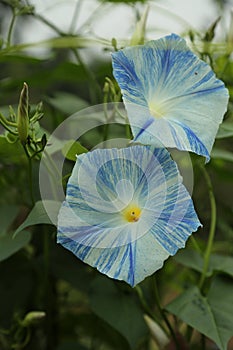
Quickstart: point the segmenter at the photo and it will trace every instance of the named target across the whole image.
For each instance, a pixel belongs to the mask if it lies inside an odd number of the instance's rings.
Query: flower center
[[[128,207],[123,211],[124,219],[125,217],[126,221],[131,222],[137,222],[139,219],[141,214],[141,210],[138,206],[134,205],[132,205]]]
[[[156,104],[152,102],[149,102],[148,104],[151,115],[156,118],[160,118],[163,117],[164,112],[159,104]]]

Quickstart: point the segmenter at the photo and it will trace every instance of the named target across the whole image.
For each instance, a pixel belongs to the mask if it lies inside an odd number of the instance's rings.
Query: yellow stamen
[[[123,212],[124,218],[129,222],[137,222],[139,219],[141,214],[141,210],[138,206],[134,205],[130,205],[130,206],[126,208]]]

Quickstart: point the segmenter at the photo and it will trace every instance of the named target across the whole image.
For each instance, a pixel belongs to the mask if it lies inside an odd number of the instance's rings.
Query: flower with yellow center
[[[59,213],[57,241],[70,250],[80,259],[110,277],[120,280],[124,280],[133,287],[146,277],[162,267],[164,260],[175,254],[178,249],[184,246],[187,239],[192,232],[197,230],[200,223],[193,207],[192,200],[182,183],[176,164],[171,158],[167,150],[162,148],[152,148],[140,145],[119,149],[99,149],[83,154],[78,157],[67,186],[66,198]]]
[[[127,47],[112,54],[113,73],[121,89],[129,121],[135,141],[147,145],[158,146],[158,142],[164,146],[193,152],[210,159],[210,153],[220,124],[227,109],[229,94],[222,81],[217,79],[210,66],[193,53],[186,44],[185,40],[174,33],[157,40],[153,40],[141,45]]]

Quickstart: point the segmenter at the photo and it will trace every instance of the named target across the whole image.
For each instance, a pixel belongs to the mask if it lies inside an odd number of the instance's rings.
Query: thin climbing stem
[[[26,145],[23,145],[24,150],[28,160],[28,172],[29,186],[30,196],[32,205],[34,206],[35,202],[33,190],[33,186],[32,173],[32,159],[29,153],[28,152]]]
[[[165,323],[175,344],[176,350],[179,350],[180,348],[176,335],[172,327],[164,309],[163,309],[161,305],[159,293],[157,281],[155,274],[154,277],[154,284],[153,282],[154,290],[154,294],[156,305],[159,311],[161,316]]]
[[[0,113],[0,122],[5,128],[5,125],[14,127],[15,129],[17,126],[18,125],[14,122],[12,122],[8,120]]]
[[[106,141],[108,139],[109,125],[109,118],[107,106],[108,100],[108,93],[106,92],[104,93],[103,102],[103,106],[105,118],[105,121],[103,133],[103,141]]]
[[[93,73],[87,66],[84,62],[82,58],[77,49],[71,49],[74,55],[78,62],[81,66],[85,72],[90,83],[90,96],[91,102],[92,104],[96,104],[98,102],[97,97],[97,96],[101,96],[101,89],[99,85],[96,80],[96,78]]]
[[[34,195],[33,190],[33,186],[32,171],[32,161],[31,157],[28,157],[28,161],[29,173],[29,182],[30,194],[32,205],[36,204],[35,203]]]
[[[13,30],[13,29],[17,15],[16,9],[14,8],[12,8],[12,16],[9,27],[8,32],[7,39],[7,43],[6,44],[8,49],[11,45],[11,41]]]
[[[62,180],[61,175],[58,169],[56,164],[53,160],[49,153],[44,148],[44,153],[45,159],[44,157],[43,163],[47,170],[50,175],[49,178],[53,196],[54,199],[57,200],[59,199],[57,191],[57,184],[61,182]]]
[[[49,265],[50,253],[49,240],[49,236],[47,231],[45,228],[44,233],[43,245],[44,263],[44,271],[45,287],[46,293],[44,294],[47,294],[47,290],[49,282]]]
[[[53,30],[58,34],[61,36],[67,36],[65,35],[67,34],[62,31],[56,26],[41,15],[39,14],[34,13],[33,16],[33,17],[37,19],[49,27]]]
[[[92,104],[96,104],[98,102],[96,96],[96,90],[99,96],[101,92],[100,86],[99,86],[94,75],[91,71],[86,65],[82,59],[80,55],[76,49],[72,48],[71,50],[73,53],[79,64],[81,65],[85,72],[90,82],[90,97]],[[38,19],[39,20],[46,25],[52,29],[59,35],[63,37],[67,36],[68,34],[62,31],[52,23],[42,16],[38,14],[33,14],[34,18]]]
[[[8,131],[12,134],[16,136],[18,135],[18,132],[13,130],[11,129],[13,128],[9,127],[7,123],[6,124],[3,120],[2,121],[0,117],[0,125],[1,125]]]
[[[77,22],[78,17],[80,13],[82,4],[83,2],[83,0],[77,0],[73,14],[70,26],[69,32],[72,33],[75,31],[75,26]]]
[[[206,339],[204,335],[202,333],[201,336],[201,342],[202,350],[206,350]]]
[[[126,124],[125,126],[126,138],[130,140],[132,139],[131,129],[129,124]]]
[[[158,316],[153,313],[151,309],[147,303],[145,299],[141,287],[137,285],[136,287],[135,285],[135,290],[140,301],[142,307],[146,313],[147,314],[153,319],[163,328],[161,324],[161,322]],[[165,329],[164,330],[165,332]]]
[[[201,255],[202,253],[202,251],[197,241],[193,235],[190,237],[190,241],[194,247],[196,251],[198,251]]]
[[[202,290],[207,274],[209,266],[210,258],[214,240],[216,227],[216,203],[214,194],[211,180],[209,175],[205,167],[204,166],[200,166],[206,182],[209,194],[210,205],[211,209],[211,218],[209,234],[207,245],[204,256],[204,263],[202,273],[200,278],[199,285],[200,290]]]
[[[90,15],[81,26],[80,28],[79,26],[79,32],[84,32],[87,27],[88,29],[93,22],[94,24],[94,20],[104,13],[104,8],[108,9],[109,8],[109,4],[105,3],[100,3],[97,8],[92,11]]]

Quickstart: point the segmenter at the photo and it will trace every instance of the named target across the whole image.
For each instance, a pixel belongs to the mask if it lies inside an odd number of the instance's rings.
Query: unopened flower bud
[[[107,94],[108,92],[109,94],[109,83],[107,82],[104,83],[103,93]]]
[[[145,35],[145,31],[146,25],[149,9],[147,6],[142,16],[137,23],[136,26],[135,30],[131,39],[130,44],[131,46],[140,45],[144,44]]]
[[[46,316],[46,313],[42,311],[32,311],[28,313],[27,314],[24,318],[22,322],[22,325],[26,327],[27,327],[35,323],[36,322],[40,321],[42,319]]]
[[[112,38],[111,42],[113,47],[116,52],[117,50],[117,40],[114,38]]]
[[[20,95],[20,98],[18,107],[17,122],[17,126],[19,138],[22,144],[24,145],[26,144],[29,130],[29,124],[28,105],[28,99],[29,101],[28,94],[28,87],[26,83],[24,83],[24,85]]]
[[[144,315],[144,319],[150,331],[153,338],[158,345],[160,349],[163,349],[170,341],[168,337],[158,324],[151,318],[147,315]]]

